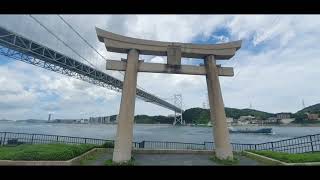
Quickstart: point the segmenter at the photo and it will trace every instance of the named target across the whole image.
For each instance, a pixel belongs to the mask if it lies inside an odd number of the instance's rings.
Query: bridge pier
[[[139,58],[139,53],[136,49],[131,49],[128,53],[127,58],[126,69],[124,78],[123,89],[121,98],[121,102],[119,115],[118,120],[117,130],[115,143],[113,155],[113,162],[122,162],[127,161],[131,159],[132,144],[133,134],[134,114],[135,104],[136,91],[137,81],[138,68]]]
[[[206,57],[205,62],[207,72],[206,77],[208,93],[210,108],[210,115],[213,129],[213,133],[215,146],[215,152],[218,159],[224,159],[233,158],[232,146],[231,146],[229,138],[229,133],[227,125],[226,117],[223,100],[221,91],[216,62],[214,55],[209,55],[211,56]]]

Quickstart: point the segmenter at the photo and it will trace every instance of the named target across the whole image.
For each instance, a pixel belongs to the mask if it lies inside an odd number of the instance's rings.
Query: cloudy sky
[[[243,40],[242,47],[230,61],[217,61],[224,66],[234,67],[235,77],[220,77],[225,106],[237,108],[248,108],[252,103],[252,108],[275,113],[284,111],[295,112],[302,108],[302,99],[306,106],[315,104],[320,102],[320,87],[319,83],[320,75],[320,30],[319,16],[285,15],[205,15],[89,15],[61,15],[106,58],[115,59],[125,58],[127,55],[107,52],[103,44],[98,41],[95,30],[95,26],[125,36],[155,40],[197,43],[218,43],[239,40]],[[0,119],[22,119],[31,118],[46,119],[49,112],[53,113],[54,118],[75,118],[118,114],[121,94],[105,88],[100,87],[69,77],[15,60],[0,55]],[[172,102],[174,94],[183,94],[183,108],[202,107],[207,101],[205,77],[201,76],[139,73],[138,80],[138,85],[149,92]],[[0,26],[6,28],[85,63],[87,63],[51,35],[28,15],[0,15]],[[100,70],[123,80],[123,75],[118,72],[104,70],[106,61],[90,48],[56,15],[33,15],[41,22]],[[135,114],[162,115],[173,114],[169,110],[137,99]],[[152,62],[165,62],[167,57],[140,56],[140,59]],[[182,59],[184,64],[201,63],[201,60]]]

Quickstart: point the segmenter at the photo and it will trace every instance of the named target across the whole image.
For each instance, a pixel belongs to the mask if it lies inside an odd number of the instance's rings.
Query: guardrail
[[[40,144],[57,143],[78,144],[90,144],[101,145],[112,140],[99,139],[89,138],[78,137],[66,136],[53,135],[39,134],[19,133],[9,132],[0,132],[0,145],[4,146],[5,145],[9,145],[30,144]]]
[[[313,152],[320,151],[320,134],[316,134],[314,135],[310,135],[288,139],[270,142],[255,144],[249,144],[231,143],[234,151],[255,150],[265,150],[283,152],[292,153],[296,153]],[[31,144],[63,143],[72,144],[89,144],[102,145],[108,142],[114,142],[114,140],[110,140],[89,138],[80,137],[64,136],[55,135],[37,134],[22,133],[6,132],[0,132],[0,145],[4,146],[8,145]],[[134,149],[178,149],[201,150],[214,150],[214,142],[194,143],[173,142],[163,141],[142,141],[140,142],[133,142],[132,145]]]

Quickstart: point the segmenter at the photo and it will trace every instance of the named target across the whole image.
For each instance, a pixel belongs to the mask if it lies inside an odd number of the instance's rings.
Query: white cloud
[[[235,80],[231,77],[220,77],[226,107],[247,108],[251,100],[253,107],[262,110],[274,112],[285,111],[297,111],[300,107],[301,98],[304,98],[307,105],[319,102],[320,89],[317,85],[319,63],[318,58],[320,54],[318,50],[320,21],[315,21],[319,16],[270,15],[224,16],[185,15],[181,16],[165,15],[116,15],[112,16],[92,15],[62,15],[73,26],[105,57],[112,59],[126,58],[125,54],[107,52],[104,46],[96,37],[95,26],[116,33],[137,38],[141,38],[165,41],[191,42],[196,38],[208,39],[212,37],[224,42],[243,39],[243,46],[231,61],[222,63],[224,67],[235,65],[235,74],[240,74]],[[8,99],[0,100],[0,103],[13,108],[10,112],[0,109],[1,114],[6,118],[43,117],[47,117],[47,111],[56,110],[55,116],[66,117],[80,117],[80,112],[88,115],[99,115],[114,114],[118,112],[120,100],[120,94],[107,89],[98,87],[78,80],[22,63],[13,62],[8,64],[0,64],[0,83],[7,85],[0,87],[1,95]],[[176,75],[149,73],[139,73],[138,84],[148,91],[164,98],[172,98],[174,93],[182,93],[186,108],[201,106],[206,100],[206,85],[205,76]],[[15,15],[0,15],[0,24],[25,36],[79,60],[81,59],[27,16]],[[118,78],[123,79],[122,75],[118,72],[105,70],[105,60],[94,52],[54,15],[36,16],[40,20],[56,33],[83,56],[91,61],[98,69]],[[171,112],[163,108],[138,100],[136,104],[136,114],[171,114]],[[139,56],[146,61],[161,63],[166,61],[166,57]],[[229,30],[231,36],[217,35],[213,33],[221,27]],[[39,110],[40,114],[36,115],[30,107],[32,105]],[[21,107],[12,106],[16,101],[21,101]],[[183,64],[191,64],[191,60],[183,59]],[[52,96],[58,96],[57,100],[46,100]],[[20,96],[5,95],[19,92]]]

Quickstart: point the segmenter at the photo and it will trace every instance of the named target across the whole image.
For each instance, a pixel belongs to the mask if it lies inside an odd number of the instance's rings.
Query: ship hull
[[[272,133],[272,128],[260,128],[262,129],[252,130],[248,129],[240,130],[229,129],[229,132],[232,133],[262,133],[267,134]]]

